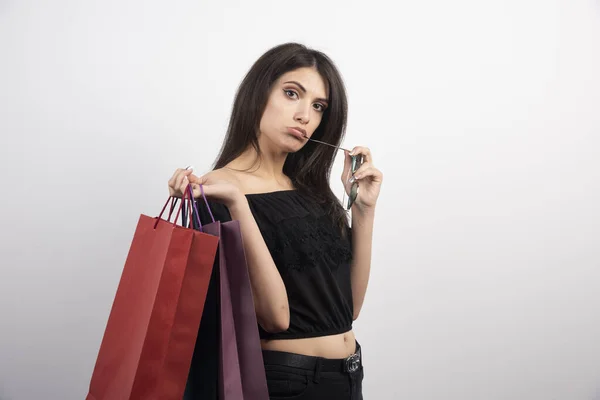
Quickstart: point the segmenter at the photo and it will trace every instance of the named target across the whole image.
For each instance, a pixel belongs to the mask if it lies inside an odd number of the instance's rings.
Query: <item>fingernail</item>
[[[353,176],[349,179],[349,183],[354,183],[355,179],[355,177]]]

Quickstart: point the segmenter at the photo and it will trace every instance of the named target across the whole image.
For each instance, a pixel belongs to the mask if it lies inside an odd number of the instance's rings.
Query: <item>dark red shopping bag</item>
[[[183,395],[218,244],[218,237],[200,231],[181,227],[162,218],[169,199],[158,217],[140,216],[112,307],[91,380],[87,400],[134,400],[142,399],[181,400]],[[199,222],[198,213],[192,213],[193,207],[189,207],[190,219],[193,215]],[[185,193],[181,206],[191,196]],[[179,217],[180,207],[174,220]]]

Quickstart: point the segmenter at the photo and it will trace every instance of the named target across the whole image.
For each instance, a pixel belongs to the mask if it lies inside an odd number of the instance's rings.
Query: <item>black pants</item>
[[[287,400],[291,399],[300,400],[362,400],[362,383],[364,376],[362,361],[362,352],[357,342],[356,353],[346,359],[327,359],[283,352],[263,350],[263,355],[270,400]]]

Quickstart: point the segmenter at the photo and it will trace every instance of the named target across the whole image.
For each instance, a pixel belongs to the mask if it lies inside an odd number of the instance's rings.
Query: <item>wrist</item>
[[[366,206],[355,203],[352,207],[352,214],[353,216],[364,217],[369,217],[373,218],[375,213],[375,206]]]

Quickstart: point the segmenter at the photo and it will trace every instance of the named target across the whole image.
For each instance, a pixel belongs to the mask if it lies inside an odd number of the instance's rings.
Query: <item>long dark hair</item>
[[[222,168],[243,153],[250,144],[254,147],[260,159],[261,152],[257,135],[262,117],[273,85],[279,77],[288,72],[299,68],[308,67],[315,68],[324,80],[329,90],[329,106],[325,110],[320,123],[312,137],[334,145],[339,145],[344,136],[347,123],[347,99],[345,87],[341,76],[332,60],[325,54],[297,43],[287,43],[272,48],[262,55],[253,65],[241,83],[236,94],[226,136],[213,169]],[[348,217],[338,199],[332,191],[329,182],[332,166],[338,150],[331,147],[309,141],[300,151],[288,154],[284,166],[283,171],[291,180],[295,188],[328,207],[330,214],[343,232],[348,225]]]

